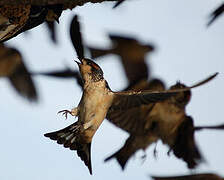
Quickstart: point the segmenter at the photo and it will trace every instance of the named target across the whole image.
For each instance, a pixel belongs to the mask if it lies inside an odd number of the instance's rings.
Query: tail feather
[[[76,123],[73,124],[61,130],[45,134],[44,135],[44,136],[56,141],[57,141],[58,144],[64,144],[62,145],[66,148],[70,148],[70,150],[77,150],[77,153],[78,155],[88,168],[91,175],[92,175],[91,156],[91,143],[83,143],[83,141],[81,141],[80,132],[80,125],[79,125]]]
[[[124,146],[119,150],[115,153],[108,157],[104,160],[105,162],[113,158],[115,158],[118,162],[122,169],[123,170],[124,170],[127,163],[127,162],[130,158],[138,149],[138,148],[134,146],[135,144],[134,142],[135,138],[131,136],[132,137],[129,137],[126,141]]]
[[[90,47],[89,48],[91,55],[92,58],[95,58],[109,54],[111,52],[108,50],[98,49]]]
[[[191,117],[189,116],[187,116],[185,121],[183,122],[179,128],[177,137],[174,145],[172,148],[173,151],[176,157],[183,159],[187,164],[188,166],[188,168],[195,168],[198,164],[198,163],[202,161],[203,159],[197,146],[194,139],[194,130],[193,121]]]
[[[91,175],[92,175],[92,171],[91,160],[91,143],[87,143],[89,144],[85,144],[82,148],[81,150],[77,150],[77,153],[78,155],[88,168]]]

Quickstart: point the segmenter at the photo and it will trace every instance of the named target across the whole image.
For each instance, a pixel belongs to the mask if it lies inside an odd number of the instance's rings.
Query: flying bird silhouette
[[[3,44],[0,44],[0,77],[4,77],[8,78],[11,84],[18,93],[22,96],[32,101],[36,101],[37,99],[37,94],[36,89],[32,80],[31,76],[24,63],[23,60],[22,56],[18,50],[4,46]]]
[[[165,177],[153,176],[151,177],[155,180],[224,180],[224,178],[216,174],[212,173],[203,173],[199,174],[186,175],[180,176],[169,176]]]
[[[23,5],[5,5],[0,7],[0,42],[3,42],[8,40],[14,37],[23,32],[33,28],[41,24],[45,21],[53,22],[54,21],[58,21],[63,9],[63,5],[57,4],[59,5],[54,5],[38,6],[25,4]]]
[[[179,90],[157,91],[139,91],[117,92],[113,92],[109,87],[107,82],[103,76],[103,72],[99,65],[91,60],[84,57],[83,45],[80,31],[80,27],[77,16],[75,16],[72,21],[70,29],[73,33],[75,48],[80,62],[76,61],[79,67],[79,70],[84,83],[84,88],[81,100],[80,101],[78,107],[74,108],[70,111],[71,110],[63,110],[58,112],[63,114],[67,117],[68,113],[74,116],[78,116],[78,121],[67,127],[63,129],[58,131],[45,134],[45,136],[53,140],[57,141],[57,143],[62,144],[67,148],[69,148],[72,150],[77,150],[77,154],[89,169],[90,174],[92,174],[91,155],[91,145],[92,139],[95,133],[105,118],[108,110],[113,111],[113,110],[122,109],[127,110],[127,109],[141,106],[143,104],[147,104],[165,100],[169,97],[183,91],[189,91],[189,89],[197,86],[192,87],[188,88],[184,88]]]
[[[118,35],[114,35],[110,34],[109,37],[111,39],[112,43],[112,47],[108,49],[102,49],[88,46],[91,53],[91,57],[95,59],[95,58],[103,56],[109,54],[115,54],[119,56],[123,66],[126,75],[128,80],[129,86],[127,89],[143,79],[147,80],[150,76],[150,68],[146,65],[145,61],[145,57],[146,53],[150,53],[154,51],[155,47],[151,44],[143,44],[136,40],[135,38],[122,36]]]
[[[190,90],[188,91],[181,92],[161,102],[153,103],[123,110],[109,111],[107,114],[107,119],[116,126],[126,131],[130,134],[123,147],[111,156],[105,159],[105,161],[115,158],[123,170],[127,162],[132,155],[137,151],[141,149],[144,150],[157,141],[161,139],[163,143],[168,145],[176,157],[183,159],[187,164],[189,168],[194,168],[202,159],[202,158],[194,140],[194,130],[207,129],[223,129],[223,126],[202,126],[194,129],[193,121],[191,117],[186,115],[185,108],[190,100],[191,94]],[[164,84],[160,79],[155,79],[147,83],[145,80],[145,83],[141,82],[129,89],[136,90],[165,90]],[[169,90],[186,88],[185,84],[178,83],[171,87]],[[203,85],[215,77],[217,74],[214,75],[197,84],[197,86]],[[118,103],[119,99],[117,99]]]

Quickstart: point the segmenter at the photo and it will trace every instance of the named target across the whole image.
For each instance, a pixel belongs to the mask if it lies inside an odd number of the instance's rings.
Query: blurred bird
[[[135,39],[134,38],[115,35],[110,34],[109,36],[113,44],[112,43],[112,48],[108,49],[102,49],[93,47],[89,47],[89,49],[91,53],[92,58],[95,58],[109,54],[115,54],[119,56],[120,56],[123,67],[126,75],[129,82],[129,86],[128,88],[132,86],[142,79],[148,79],[150,75],[150,70],[147,66],[145,62],[145,57],[146,53],[150,53],[154,51],[154,47],[152,44],[148,44],[144,45]]]
[[[220,18],[220,16],[224,11],[224,3],[222,3],[219,7],[214,10],[210,15],[210,19],[208,23],[207,22],[207,26],[210,26],[219,16]]]
[[[79,84],[79,86],[83,88],[83,82],[78,71],[74,71],[69,68],[67,68],[63,70],[57,70],[49,72],[32,72],[29,74],[34,75],[39,75],[51,77],[60,78],[74,78],[76,79],[78,84]]]
[[[181,92],[161,102],[149,104],[123,110],[109,111],[106,118],[112,123],[118,127],[126,131],[130,134],[123,147],[111,156],[105,159],[106,162],[112,158],[116,158],[122,169],[124,169],[127,162],[132,155],[137,151],[141,149],[145,151],[152,143],[162,140],[163,143],[168,145],[176,157],[183,159],[187,164],[189,168],[194,168],[202,159],[199,151],[195,143],[194,136],[194,130],[198,130],[207,128],[214,129],[224,129],[223,126],[214,127],[208,126],[204,126],[194,129],[193,121],[191,117],[186,115],[185,108],[190,100],[191,94],[190,90],[188,91]],[[129,89],[136,90],[156,90],[160,91],[165,89],[164,83],[160,79],[155,79],[148,83],[146,81],[145,83],[141,82]],[[178,83],[171,87],[170,90],[186,88],[185,84]],[[216,73],[215,75],[198,84],[198,86],[207,82],[216,76]]]
[[[63,9],[62,5],[58,4],[58,5],[35,6],[33,5],[8,5],[0,6],[0,42],[3,42],[8,40],[14,37],[23,32],[33,28],[41,24],[45,21],[51,22],[55,21],[59,22],[59,18],[61,14]]]
[[[32,101],[36,101],[37,99],[37,94],[36,89],[32,80],[31,76],[28,71],[23,61],[23,59],[19,51],[13,48],[9,48],[5,46],[2,44],[0,44],[0,77],[4,77],[8,78],[10,82],[17,92],[22,96]]]
[[[174,95],[178,92],[187,91],[191,88],[197,87],[198,85],[193,86],[189,88],[185,88],[180,90],[156,91],[137,91],[119,92],[115,92],[111,91],[106,80],[105,80],[103,76],[103,72],[99,65],[91,60],[84,57],[83,45],[80,31],[80,27],[77,16],[75,16],[72,21],[70,30],[73,32],[72,36],[77,38],[73,38],[75,46],[76,51],[80,62],[76,61],[79,67],[79,70],[84,83],[84,88],[82,96],[77,108],[73,108],[71,111],[67,110],[58,111],[67,117],[68,113],[74,116],[78,116],[78,121],[67,127],[63,129],[58,131],[45,134],[45,136],[57,141],[57,143],[62,144],[67,148],[69,148],[72,150],[77,150],[77,154],[89,169],[90,174],[92,174],[91,157],[91,146],[92,138],[106,116],[108,110],[112,111],[115,110],[122,109],[126,110],[130,108],[138,107],[144,104],[147,104],[165,100],[169,97]]]
[[[153,176],[151,177],[155,180],[224,180],[224,178],[219,176],[219,175],[212,173],[205,173],[201,174],[194,174],[190,175],[178,176],[173,176],[165,177]]]

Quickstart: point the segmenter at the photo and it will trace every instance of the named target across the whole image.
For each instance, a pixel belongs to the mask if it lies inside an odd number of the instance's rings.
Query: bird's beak
[[[75,60],[75,61],[78,65],[79,67],[82,63],[79,62]]]

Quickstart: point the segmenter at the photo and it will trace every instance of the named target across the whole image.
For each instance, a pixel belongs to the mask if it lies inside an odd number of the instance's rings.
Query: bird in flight
[[[106,118],[116,126],[128,132],[130,135],[122,148],[109,157],[104,160],[107,161],[113,158],[117,160],[122,169],[124,169],[127,162],[134,153],[140,149],[144,150],[148,148],[151,144],[155,143],[159,140],[170,147],[170,151],[172,150],[175,156],[184,160],[187,164],[189,168],[194,168],[202,159],[202,158],[194,139],[194,131],[204,129],[224,129],[223,125],[215,126],[206,126],[194,127],[192,118],[186,114],[185,109],[190,100],[191,94],[190,90],[188,91],[181,92],[160,102],[154,103],[149,103],[149,104],[127,109],[120,109],[111,111],[109,110]],[[129,90],[156,90],[160,91],[165,89],[164,83],[160,79],[155,79],[149,82],[145,81],[145,84],[141,81]],[[178,82],[178,83],[171,87],[169,90],[186,88],[187,86]],[[196,85],[199,86],[206,83],[215,77],[218,74],[215,74]],[[121,102],[118,98],[117,102]],[[116,98],[113,102],[116,103]]]
[[[0,43],[0,77],[4,77],[9,79],[10,83],[19,94],[24,97],[32,101],[37,101],[37,94],[36,89],[30,74],[25,65],[23,61],[22,55],[21,55],[19,51],[13,48],[6,47],[4,44]]]
[[[103,76],[103,72],[99,65],[93,61],[89,59],[84,57],[83,45],[80,31],[80,27],[77,16],[75,16],[72,21],[70,29],[73,33],[74,41],[76,38],[76,51],[80,62],[76,61],[79,67],[79,70],[84,84],[82,97],[77,107],[76,107],[71,110],[63,110],[59,112],[64,114],[67,118],[67,114],[78,117],[78,121],[65,128],[61,130],[45,134],[45,136],[53,140],[57,141],[58,144],[63,144],[65,148],[69,148],[72,150],[77,150],[77,154],[89,169],[90,174],[92,174],[91,155],[91,146],[92,138],[106,116],[108,111],[119,110],[123,109],[126,110],[130,108],[138,107],[142,105],[162,101],[174,95],[179,92],[186,91],[197,86],[198,85],[187,88],[161,91],[132,91],[114,92],[110,89],[108,84]]]
[[[170,176],[164,177],[166,176],[162,177],[156,176],[152,176],[152,179],[157,180],[224,180],[224,178],[216,174],[212,173],[202,173],[200,174],[185,175],[181,176]]]
[[[4,5],[0,7],[0,42],[3,42],[8,40],[18,35],[23,32],[33,28],[41,24],[45,21],[50,22],[56,21],[59,22],[58,20],[61,14],[63,9],[63,5],[57,4],[59,5],[54,5],[38,6],[26,4],[22,4],[20,5]]]
[[[143,79],[147,80],[150,76],[150,69],[147,65],[145,61],[145,55],[154,51],[155,47],[151,44],[143,44],[137,40],[136,39],[136,38],[119,35],[109,34],[109,38],[111,39],[112,43],[112,47],[108,49],[103,49],[89,46],[90,53],[92,58],[95,59],[95,58],[110,54],[114,54],[119,56],[128,81],[128,85],[127,89]]]

